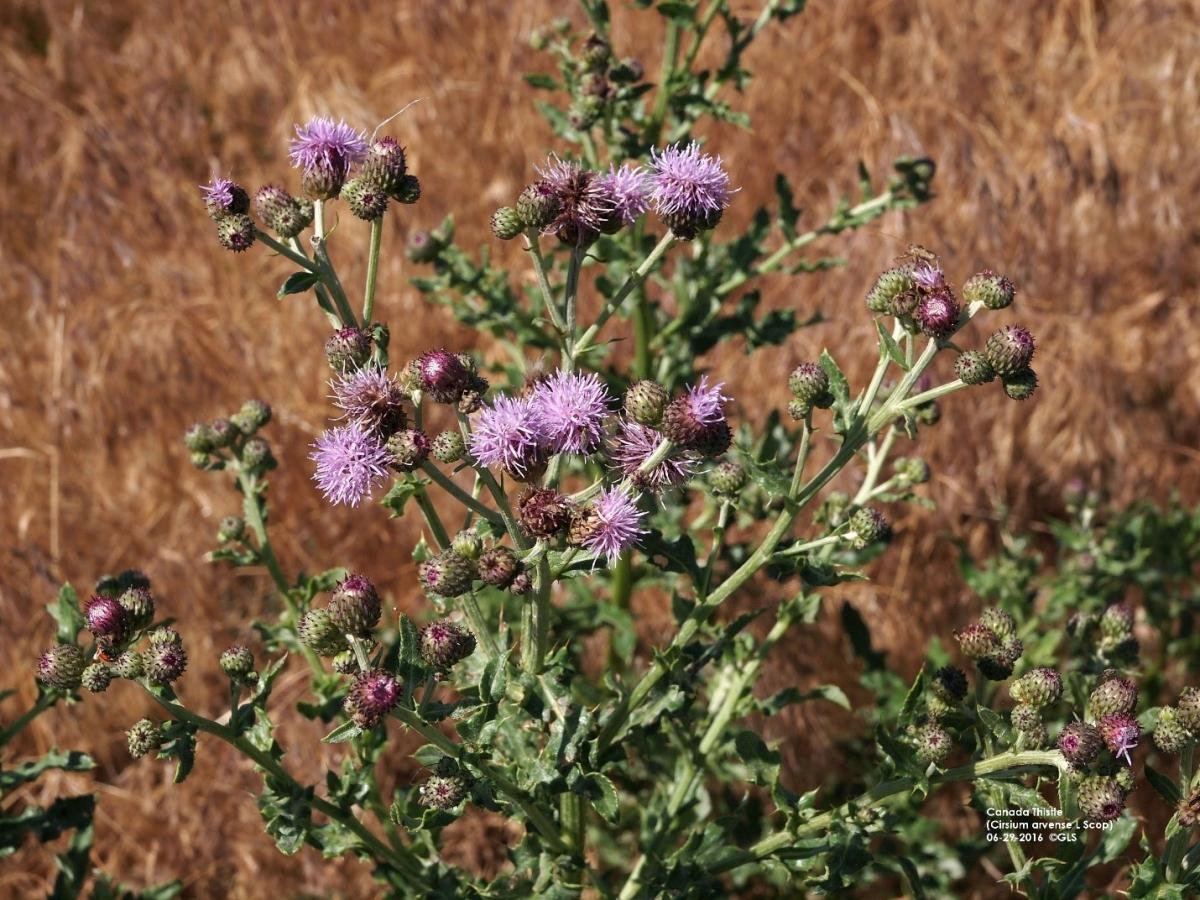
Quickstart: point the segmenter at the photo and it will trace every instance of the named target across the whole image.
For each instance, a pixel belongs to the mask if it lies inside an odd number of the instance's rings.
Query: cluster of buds
[[[447,599],[460,596],[472,591],[475,581],[519,595],[528,593],[533,583],[530,574],[513,550],[502,544],[485,544],[472,529],[456,535],[449,548],[423,562],[418,568],[418,576],[426,592],[434,598]]]
[[[1060,701],[1063,693],[1063,679],[1058,671],[1046,667],[1038,667],[1024,674],[1010,685],[1009,692],[1016,704],[1010,713],[1010,721],[1023,746],[1033,748],[1043,747],[1047,739],[1047,732],[1043,719],[1044,711]]]
[[[954,632],[954,636],[965,656],[974,661],[981,674],[989,680],[1004,681],[1012,675],[1015,664],[1023,653],[1023,644],[1016,634],[1016,624],[1011,615],[997,608],[987,608],[981,614],[980,620]]]
[[[297,630],[302,643],[319,656],[334,657],[350,649],[350,639],[371,643],[381,616],[381,602],[373,583],[361,574],[351,574],[341,581],[334,590],[326,607],[312,607],[305,612],[298,623]]]
[[[250,215],[251,208],[261,223],[285,241],[294,241],[314,222],[314,204],[341,197],[355,217],[370,222],[383,217],[391,201],[412,205],[420,198],[420,181],[408,171],[405,150],[392,136],[372,139],[343,122],[317,116],[302,126],[298,126],[289,151],[293,165],[301,170],[302,199],[275,184],[263,185],[251,198],[244,188],[227,178],[217,176],[201,188],[206,208],[216,225],[219,243],[228,250],[242,253],[263,235]]]
[[[42,653],[38,663],[38,678],[44,685],[69,693],[82,687],[93,693],[105,692],[114,678],[138,679],[144,676],[154,683],[164,685],[175,681],[186,669],[187,657],[177,634],[169,629],[148,630],[154,618],[155,604],[147,579],[139,572],[131,570],[119,576],[101,579],[94,594],[83,604],[82,612],[85,626],[95,639],[95,653],[90,657],[74,643],[60,643]],[[160,631],[175,636],[170,649],[161,649]],[[138,651],[138,644],[148,632],[150,639],[148,649]]]
[[[1194,743],[1200,736],[1200,689],[1188,687],[1183,689],[1176,705],[1163,707],[1160,711],[1152,735],[1155,746],[1164,753],[1177,754]]]
[[[935,671],[928,681],[924,695],[925,721],[909,728],[908,737],[920,761],[927,764],[942,765],[954,747],[954,739],[947,727],[947,722],[959,708],[967,693],[967,680],[964,672],[953,666],[946,666]]]
[[[1015,400],[1025,400],[1034,394],[1038,384],[1037,376],[1030,365],[1035,351],[1035,342],[1031,333],[1020,325],[1009,325],[993,333],[988,339],[983,350],[968,350],[961,353],[956,361],[955,372],[961,381],[969,385],[984,384],[999,378],[1007,396]]]
[[[1110,821],[1119,815],[1133,786],[1130,751],[1136,748],[1141,736],[1141,729],[1134,715],[1137,703],[1138,691],[1134,683],[1111,670],[1104,673],[1088,700],[1085,720],[1072,721],[1063,727],[1057,739],[1058,748],[1070,766],[1071,775],[1079,781],[1079,803],[1081,811],[1087,818],[1098,821]]]
[[[958,329],[960,317],[960,307],[936,257],[924,248],[913,247],[900,264],[883,272],[867,294],[867,307],[872,312],[894,316],[911,332],[919,332],[936,339],[946,339]]]
[[[689,240],[717,226],[732,197],[728,176],[719,157],[706,155],[695,142],[651,150],[648,166],[614,166],[607,172],[590,171],[577,163],[551,157],[538,172],[540,179],[524,188],[514,205],[497,208],[491,222],[493,234],[501,240],[511,240],[523,234],[547,233],[576,248],[586,248],[604,234],[612,235],[637,221],[651,206],[678,240]]]
[[[627,96],[631,98],[637,96],[628,92],[628,87],[641,81],[645,72],[640,62],[632,58],[616,59],[607,40],[593,32],[574,48],[569,40],[555,40],[566,36],[558,29],[536,29],[531,35],[530,41],[533,48],[540,51],[553,46],[560,58],[560,68],[567,80],[566,86],[571,96],[571,103],[566,115],[571,127],[579,131],[586,131],[609,115],[613,104]]]
[[[471,414],[479,409],[489,386],[487,380],[479,374],[475,361],[470,355],[463,353],[456,354],[444,349],[435,349],[422,354],[407,365],[401,379],[403,385],[410,394],[418,391],[436,403],[454,406],[463,414]]]
[[[274,468],[277,464],[268,443],[256,434],[271,420],[271,408],[260,400],[248,400],[238,411],[227,417],[220,417],[207,422],[198,422],[189,427],[184,436],[184,442],[191,455],[192,464],[201,469],[220,469],[232,463],[240,470],[256,476]]]

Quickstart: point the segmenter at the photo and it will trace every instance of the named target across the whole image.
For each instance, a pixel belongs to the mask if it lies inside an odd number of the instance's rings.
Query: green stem
[[[641,284],[650,271],[674,241],[674,235],[668,231],[636,270],[629,275],[621,287],[605,305],[595,321],[583,334],[576,343],[571,358],[576,358],[592,346],[592,342],[608,319],[616,312],[635,287]]]
[[[186,722],[232,746],[255,763],[263,771],[287,785],[297,794],[304,794],[306,790],[276,759],[227,727],[192,711],[147,689],[147,693],[178,720]],[[313,795],[310,801],[314,809],[351,831],[376,859],[389,865],[419,888],[422,883],[422,867],[420,861],[407,849],[389,847],[366,828],[360,820],[350,812],[335,805],[320,797]]]
[[[256,228],[255,233],[256,239],[275,252],[311,273],[318,275],[322,274],[320,267],[307,258],[304,254],[278,241],[268,234]]]
[[[919,407],[944,396],[968,387],[963,381],[957,379],[932,389],[913,396],[897,407],[897,412],[902,413],[907,410]]]
[[[337,275],[328,252],[324,219],[324,200],[316,200],[314,204],[314,255],[322,277],[329,289],[345,327],[357,327],[358,324],[345,292]]]
[[[813,540],[794,545],[783,550],[777,552],[775,556],[790,556],[802,554],[818,548],[845,540],[845,536],[841,533],[837,533]]]
[[[268,535],[257,478],[244,472],[238,472],[237,480],[243,494],[243,507],[245,518],[256,538],[258,554],[286,603],[291,607],[290,584],[275,555]]]
[[[1183,861],[1190,842],[1190,830],[1179,826],[1176,832],[1167,840],[1163,855],[1163,869],[1168,884],[1177,884],[1180,878]],[[1195,749],[1195,744],[1190,744],[1180,753],[1180,795],[1186,798],[1190,793],[1190,786]]]
[[[550,597],[553,584],[548,557],[544,555],[538,560],[534,588],[535,595],[532,602],[526,602],[523,612],[528,610],[530,615],[522,620],[525,631],[522,636],[523,645],[522,664],[532,674],[538,674],[543,670],[549,642],[549,621],[551,613]]]
[[[380,217],[371,221],[370,240],[362,315],[363,328],[368,327],[372,321],[375,299],[384,217]]]
[[[639,291],[633,319],[634,331],[634,377],[640,380],[650,378],[653,363],[650,352],[650,344],[653,338],[654,326],[653,311],[644,291]]]
[[[327,290],[322,283],[318,282],[313,288],[320,308],[325,314],[334,331],[342,328],[342,321],[336,310]],[[307,262],[308,258],[298,239],[294,237],[289,240],[289,247]]]
[[[555,300],[553,291],[548,280],[545,260],[541,252],[539,240],[536,231],[528,231],[525,236],[526,248],[530,253],[536,278],[543,301],[543,305],[555,328],[562,334],[566,334],[566,325],[561,316]]]
[[[34,704],[23,714],[0,732],[0,747],[4,746],[26,727],[43,712],[52,707],[57,702],[58,696],[48,691],[40,693]]]
[[[421,510],[440,549],[445,550],[451,546],[451,540],[437,512],[423,487],[414,493],[414,499]]]
[[[488,521],[497,524],[503,524],[503,516],[479,502],[475,497],[468,493],[442,472],[432,463],[427,460],[421,466],[422,470],[434,482],[466,507]]]
[[[463,608],[471,627],[482,646],[489,660],[497,658],[500,652],[489,624],[480,607],[474,591],[470,591],[462,596]]]
[[[656,144],[662,128],[671,94],[671,84],[675,74],[681,28],[676,19],[668,19],[664,41],[664,49],[660,76],[653,111],[646,127],[646,143]]]

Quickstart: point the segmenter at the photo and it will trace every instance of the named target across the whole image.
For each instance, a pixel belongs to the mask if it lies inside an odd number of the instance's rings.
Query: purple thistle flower
[[[694,473],[696,461],[692,454],[673,453],[647,473],[639,473],[639,469],[652,454],[664,438],[663,434],[656,430],[625,418],[620,424],[620,428],[609,444],[609,460],[624,476],[632,478],[638,487],[655,492],[679,485],[689,480]]]
[[[610,565],[614,564],[622,553],[634,545],[645,530],[641,527],[645,514],[631,497],[619,488],[615,487],[602,492],[591,508],[589,531],[583,541],[584,547],[595,554],[605,556]]]
[[[249,196],[243,188],[228,178],[214,177],[208,184],[200,186],[209,215],[216,220],[227,216],[247,213],[249,206]]]
[[[328,429],[314,442],[315,452],[309,456],[316,462],[314,480],[330,503],[356,506],[365,498],[387,477],[390,458],[384,446],[372,432],[356,422],[345,426]]]
[[[346,413],[346,418],[383,437],[387,437],[406,426],[406,416],[403,406],[406,396],[402,387],[381,368],[369,366],[344,376],[333,382],[334,403]]]
[[[537,386],[528,399],[544,443],[553,452],[590,453],[599,446],[602,436],[603,422],[613,398],[596,374],[581,375],[558,371]]]
[[[697,142],[670,146],[662,151],[651,150],[651,199],[658,213],[677,236],[687,239],[695,236],[698,231],[714,227],[729,204],[732,192],[729,186],[729,177],[719,157],[702,154]]]
[[[1118,713],[1102,717],[1098,724],[1098,728],[1107,746],[1114,756],[1125,759],[1128,764],[1132,764],[1129,751],[1137,748],[1141,735],[1141,728],[1137,720],[1127,713]]]
[[[613,165],[608,173],[599,175],[595,181],[602,189],[608,192],[613,204],[613,214],[623,225],[629,225],[646,212],[649,205],[649,179],[643,168],[625,166],[618,168]]]
[[[939,292],[946,288],[944,273],[940,267],[931,263],[925,262],[916,266],[911,273],[913,280],[921,290],[928,292]]]
[[[501,394],[481,410],[470,438],[470,452],[480,464],[487,466],[499,466],[520,474],[536,462],[542,448],[543,440],[537,417],[528,398],[515,398]]]
[[[560,206],[557,216],[544,230],[557,235],[564,242],[581,246],[591,243],[613,218],[615,202],[610,190],[605,187],[596,173],[583,169],[580,165],[551,156],[543,168],[536,169],[542,180],[559,202]]]
[[[688,388],[686,401],[689,412],[695,421],[704,426],[713,426],[725,421],[724,404],[730,399],[721,393],[722,382],[712,387],[708,386],[707,376],[701,376],[698,384]]]
[[[330,117],[316,116],[305,125],[295,125],[296,137],[290,141],[290,156],[294,166],[310,173],[317,171],[337,175],[344,179],[352,165],[364,160],[367,150],[365,135],[349,126],[344,121],[336,122]]]

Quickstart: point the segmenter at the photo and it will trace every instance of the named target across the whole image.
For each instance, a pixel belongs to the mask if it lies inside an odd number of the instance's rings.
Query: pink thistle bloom
[[[356,506],[371,495],[377,486],[388,477],[388,466],[390,459],[385,447],[373,433],[357,423],[326,430],[314,444],[315,452],[309,456],[317,464],[313,479],[330,503]]]
[[[670,146],[661,151],[651,150],[651,170],[652,200],[658,213],[664,216],[675,216],[694,221],[714,220],[729,206],[732,193],[729,184],[729,177],[719,156],[703,155],[697,142]]]
[[[641,167],[624,166],[620,168],[613,166],[610,171],[597,177],[596,183],[609,194],[614,208],[613,212],[623,225],[629,225],[645,213],[649,205],[649,177]]]
[[[529,399],[500,395],[495,398],[490,406],[485,406],[480,412],[470,438],[470,451],[476,461],[485,466],[498,466],[521,474],[537,460],[543,445],[543,438],[538,419]]]
[[[559,214],[544,230],[557,236],[565,242],[582,246],[593,242],[613,216],[616,205],[610,190],[606,188],[596,173],[583,169],[580,165],[551,156],[543,168],[536,169],[544,184],[560,202]]]
[[[609,458],[614,467],[627,477],[632,478],[638,487],[655,492],[680,485],[688,481],[694,475],[696,460],[692,454],[673,453],[648,472],[638,473],[641,467],[664,439],[664,435],[655,429],[627,419],[621,421],[619,429],[609,444]]]
[[[403,405],[407,397],[402,387],[381,368],[369,366],[343,376],[333,383],[333,398],[336,405],[345,412],[346,418],[361,425],[382,437],[387,437],[406,426],[406,415]]]
[[[594,374],[581,375],[558,371],[537,386],[530,396],[529,401],[540,435],[551,452],[591,453],[601,442],[604,421],[613,399],[599,377]]]
[[[646,514],[639,509],[634,499],[619,488],[611,488],[601,493],[590,510],[591,523],[589,531],[583,542],[585,548],[597,555],[603,555],[610,565],[614,564],[623,552],[636,544],[640,536],[647,532],[641,527]]]
[[[309,174],[318,173],[335,178],[339,182],[345,179],[352,165],[359,163],[365,158],[367,151],[365,135],[349,126],[344,121],[336,122],[330,117],[313,117],[306,125],[296,125],[296,136],[290,142],[290,156],[294,165]]]

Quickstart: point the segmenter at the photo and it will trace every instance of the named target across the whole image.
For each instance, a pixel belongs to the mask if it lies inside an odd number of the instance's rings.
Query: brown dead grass
[[[134,565],[152,574],[165,611],[181,617],[194,661],[182,693],[201,708],[220,704],[215,655],[263,605],[268,586],[262,576],[213,570],[200,562],[218,518],[235,504],[222,480],[190,469],[178,440],[189,421],[232,411],[247,395],[266,397],[278,412],[269,434],[282,465],[271,490],[279,553],[290,569],[345,564],[368,570],[402,609],[419,604],[406,551],[415,525],[389,522],[382,511],[327,512],[307,479],[306,445],[326,417],[321,318],[306,304],[272,297],[286,266],[258,252],[237,259],[216,247],[193,188],[219,166],[251,185],[283,177],[289,125],[317,111],[371,124],[420,97],[393,129],[407,145],[426,197],[387,231],[380,307],[393,324],[396,358],[436,342],[470,347],[472,337],[406,287],[403,234],[455,212],[467,246],[485,240],[489,211],[514,196],[549,143],[518,75],[536,66],[524,37],[560,7],[538,2],[159,4],[148,2],[15,2],[0,10],[0,147],[6,194],[0,240],[4,326],[0,333],[0,610],[10,685],[20,690],[2,706],[6,719],[33,695],[27,669],[51,630],[41,608],[62,578],[85,587],[100,573]],[[940,162],[935,203],[823,245],[850,264],[815,278],[772,280],[769,302],[825,312],[829,320],[747,364],[733,352],[714,362],[741,395],[782,399],[781,383],[793,363],[831,345],[861,380],[873,335],[860,300],[874,273],[912,240],[940,249],[957,280],[986,264],[1008,272],[1022,289],[1015,317],[1038,333],[1041,394],[1020,406],[987,389],[947,401],[944,424],[922,436],[939,511],[905,513],[896,544],[874,568],[875,583],[852,595],[900,666],[912,669],[924,640],[968,615],[953,568],[953,539],[986,548],[999,518],[1024,524],[1055,510],[1060,484],[1079,472],[1105,482],[1117,498],[1197,494],[1200,308],[1198,304],[1200,13],[1193,2],[858,0],[815,7],[757,46],[749,60],[758,74],[744,98],[756,129],[708,128],[743,189],[730,219],[742,220],[783,170],[818,224],[851,182],[857,157],[881,171],[897,153],[925,153]],[[191,896],[369,895],[368,871],[353,861],[326,863],[310,850],[285,860],[262,834],[251,796],[257,779],[223,747],[205,741],[194,777],[175,788],[161,765],[129,762],[119,730],[150,709],[135,692],[118,687],[105,698],[39,719],[16,749],[79,746],[99,759],[98,863],[137,885],[181,875]],[[784,652],[764,688],[817,679],[852,684],[855,670],[832,616]],[[852,724],[813,708],[775,727],[803,784],[817,783],[837,731]],[[286,720],[290,767],[312,781],[340,753],[315,743],[311,725]],[[45,853],[30,849],[4,865],[0,893],[27,895],[50,876]],[[618,42],[653,66],[656,36],[619,17]],[[93,779],[49,778],[22,799],[42,800]],[[337,251],[348,262],[360,227],[351,221]],[[766,410],[746,402],[738,414],[756,421]],[[285,681],[280,706],[302,688]],[[396,777],[413,777],[401,754]]]

